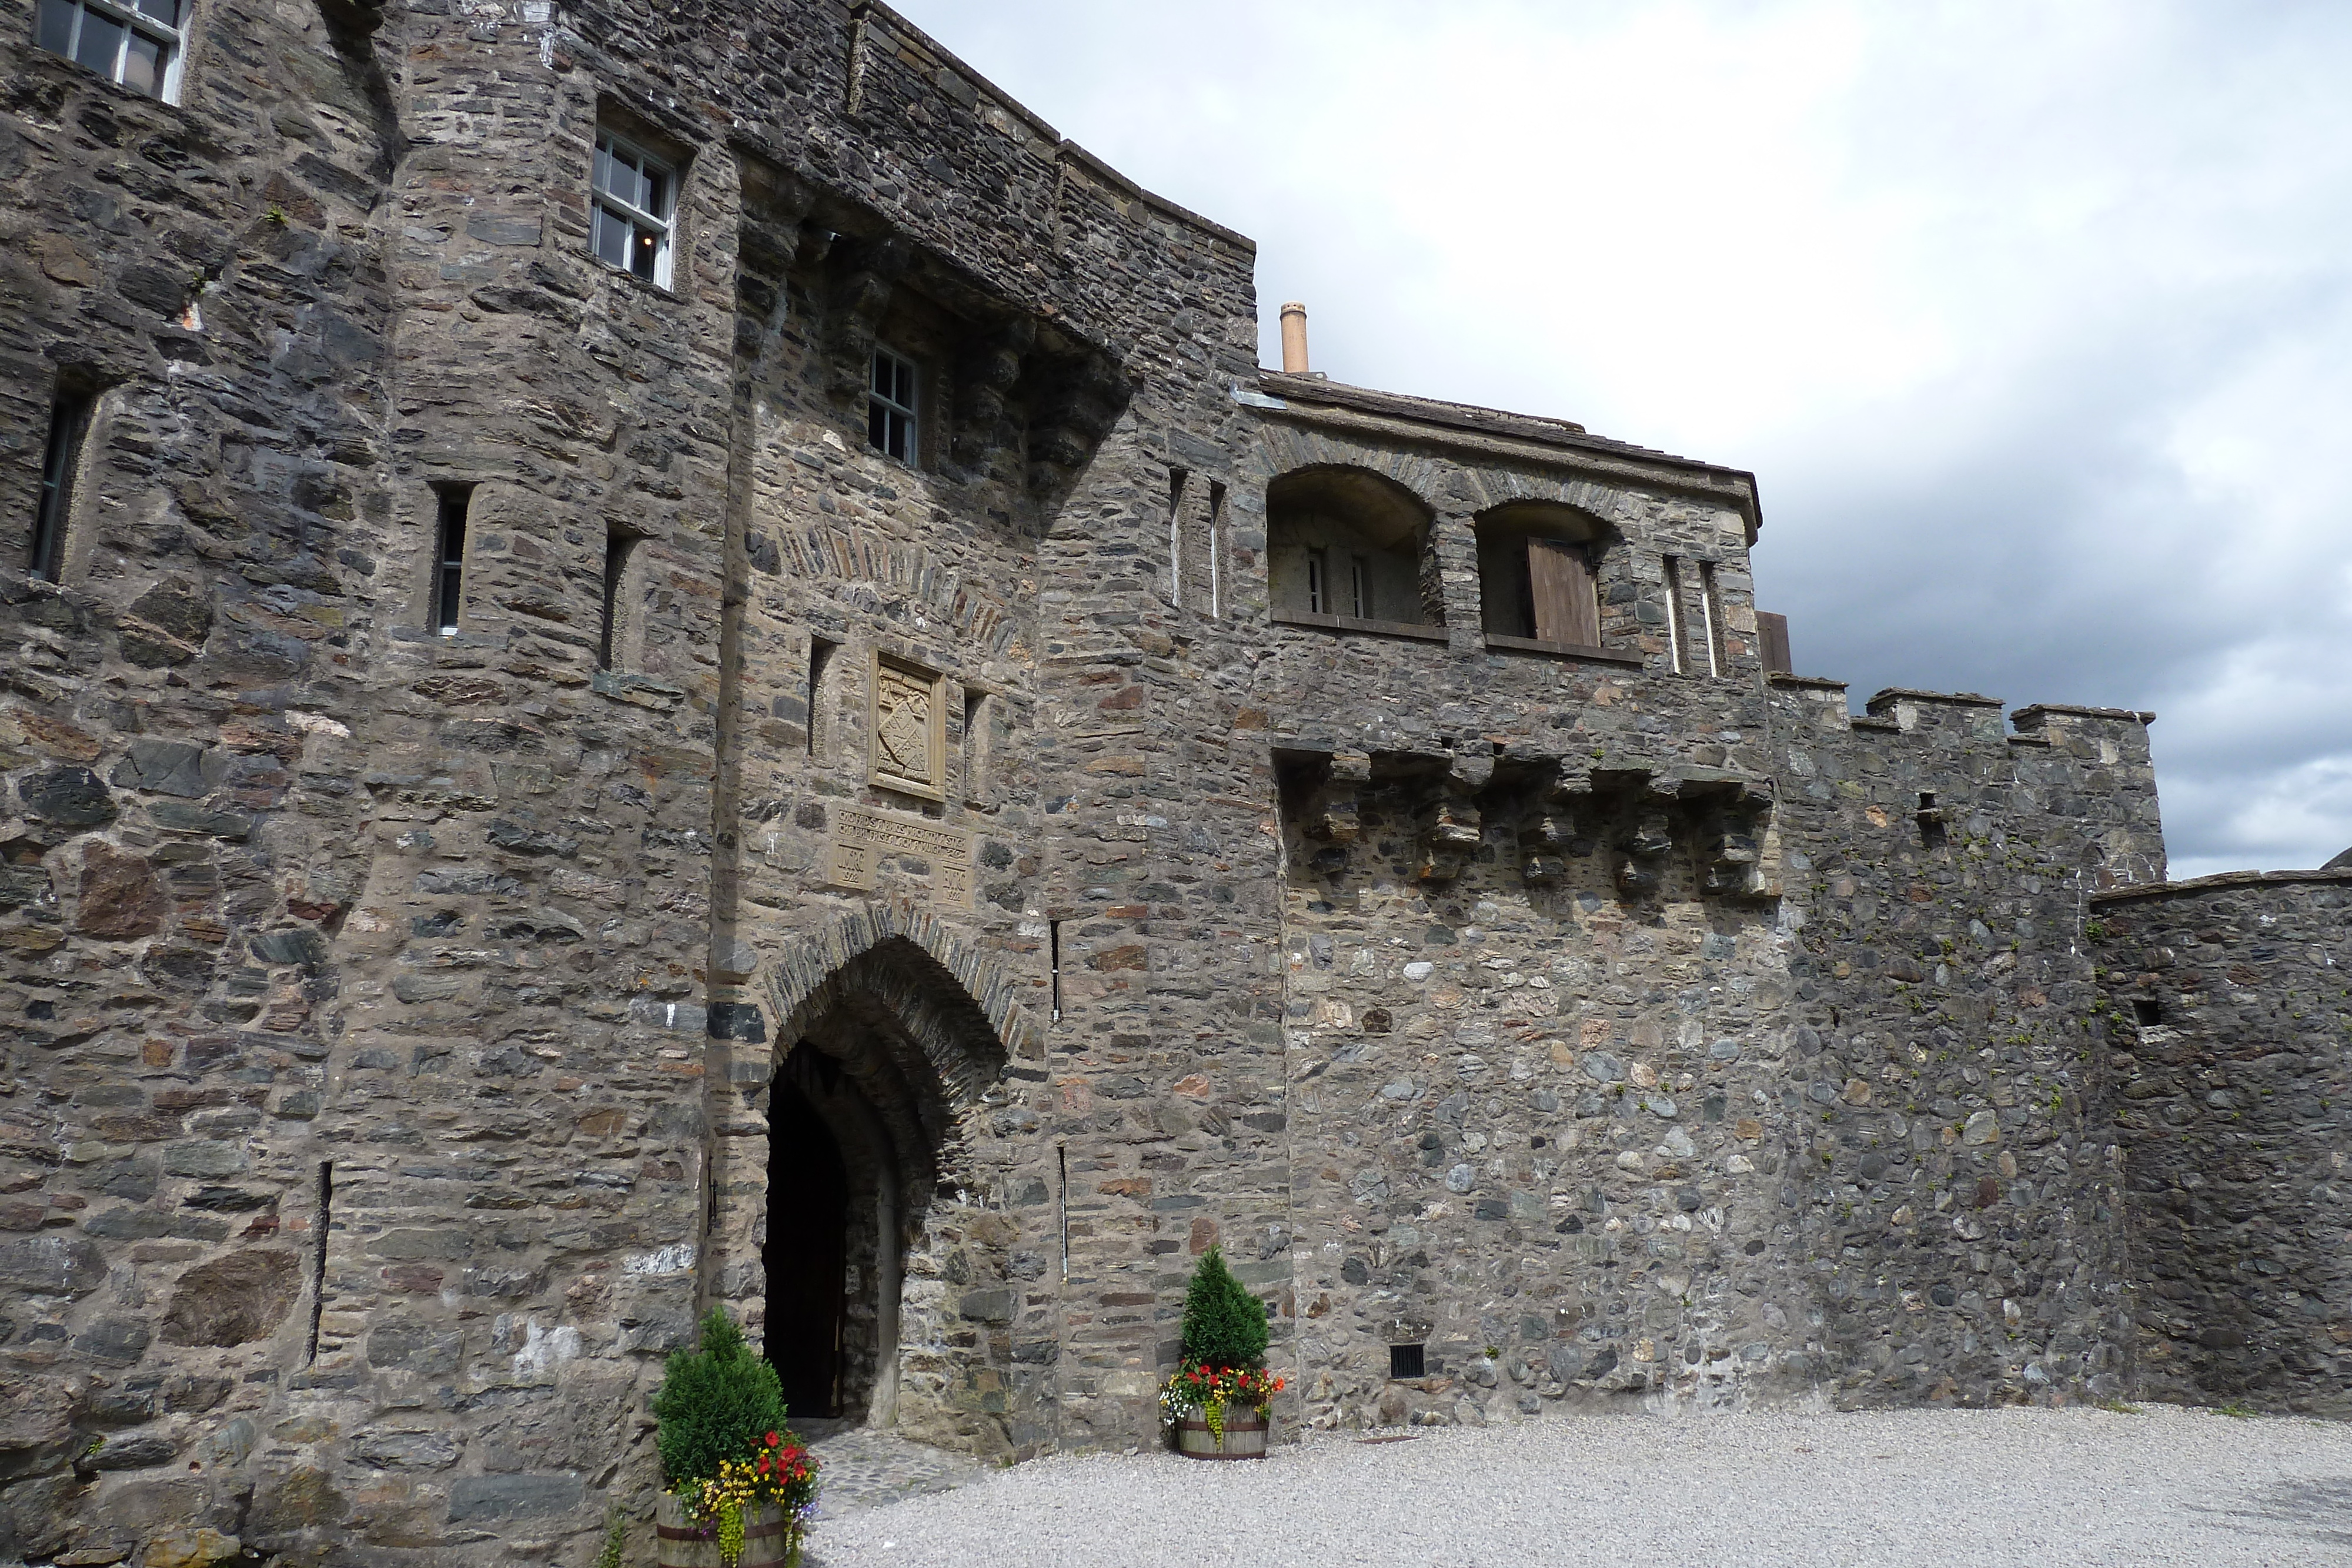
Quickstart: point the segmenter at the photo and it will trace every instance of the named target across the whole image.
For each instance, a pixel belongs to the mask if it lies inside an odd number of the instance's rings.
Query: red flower
[[[772,1448],[778,1445],[780,1439],[778,1432],[772,1430],[765,1435],[766,1445]]]

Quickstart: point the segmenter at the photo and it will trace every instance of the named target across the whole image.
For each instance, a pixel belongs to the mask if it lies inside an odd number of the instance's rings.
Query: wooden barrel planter
[[[657,1513],[658,1568],[723,1568],[715,1528],[688,1522],[681,1501],[666,1492],[659,1497]],[[772,1506],[746,1511],[745,1548],[738,1568],[795,1568],[800,1560],[799,1543],[789,1532],[782,1509]]]
[[[1202,1459],[1264,1459],[1267,1453],[1269,1421],[1229,1408],[1224,1419],[1222,1440],[1212,1431],[1206,1420],[1197,1416],[1182,1418],[1176,1424],[1177,1448],[1183,1456]]]

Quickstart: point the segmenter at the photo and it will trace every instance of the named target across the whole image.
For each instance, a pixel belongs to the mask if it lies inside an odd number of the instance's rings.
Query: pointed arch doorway
[[[778,1058],[766,1092],[765,1207],[753,1234],[764,1276],[764,1344],[795,1417],[904,1428],[929,1440],[992,1453],[1008,1447],[1002,1406],[982,1409],[971,1390],[1001,1386],[1012,1356],[1004,1331],[975,1333],[963,1310],[972,1289],[1005,1281],[1004,1239],[974,1235],[974,1195],[985,1189],[978,1147],[988,1136],[980,1116],[1007,1057],[980,1006],[935,957],[907,936],[888,936],[853,956],[782,1012]]]

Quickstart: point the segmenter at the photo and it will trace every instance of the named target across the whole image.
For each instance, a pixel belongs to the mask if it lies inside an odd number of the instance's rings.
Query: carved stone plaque
[[[933,901],[965,910],[973,908],[972,834],[927,820],[844,805],[830,810],[833,832],[825,870],[826,880],[837,886],[870,891],[875,885],[877,862],[881,857],[902,853],[919,857],[928,864]]]
[[[869,779],[876,785],[941,801],[945,797],[945,684],[943,676],[877,651],[875,654],[869,743]]]

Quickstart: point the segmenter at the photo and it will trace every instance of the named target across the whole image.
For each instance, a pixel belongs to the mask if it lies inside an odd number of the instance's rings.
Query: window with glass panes
[[[665,287],[670,277],[672,218],[676,179],[674,170],[610,132],[599,132],[594,158],[592,248],[603,261]]]
[[[39,0],[36,36],[41,47],[72,59],[113,82],[165,101],[176,101],[182,41],[182,0]]]
[[[874,350],[869,393],[868,444],[892,457],[911,464],[917,460],[918,412],[918,371],[914,362],[891,350],[878,347]]]

